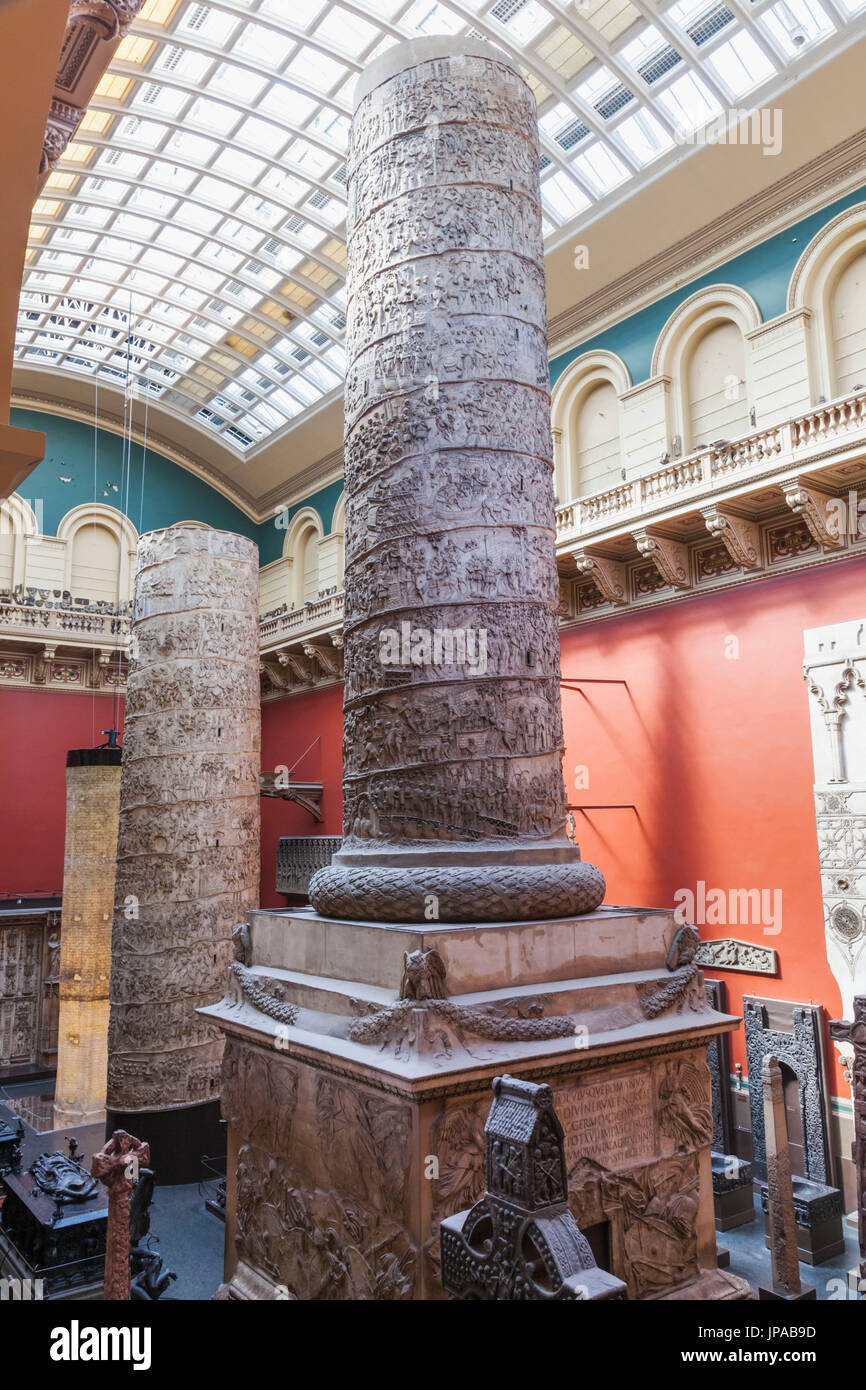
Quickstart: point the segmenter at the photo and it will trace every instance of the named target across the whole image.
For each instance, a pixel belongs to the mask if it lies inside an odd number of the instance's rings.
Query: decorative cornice
[[[691,281],[795,221],[863,184],[866,164],[866,128],[755,195],[607,285],[569,309],[552,317],[548,326],[549,355],[552,359]]]
[[[334,482],[342,480],[344,472],[343,450],[341,446],[306,468],[287,483],[282,483],[273,488],[259,500],[259,521],[268,520],[278,511],[308,500],[312,494]]]

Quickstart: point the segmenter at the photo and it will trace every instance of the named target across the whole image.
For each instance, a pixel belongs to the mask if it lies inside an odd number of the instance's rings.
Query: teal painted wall
[[[15,409],[11,412],[11,424],[46,433],[46,456],[17,491],[36,509],[44,535],[55,535],[62,516],[78,505],[95,501],[124,512],[140,532],[162,528],[182,520],[195,520],[248,536],[259,544],[261,565],[281,556],[287,525],[303,505],[315,508],[320,515],[325,535],[331,531],[335,507],[344,487],[341,481],[333,482],[290,508],[278,527],[271,521],[257,525],[213,487],[154,451],[132,443],[126,474],[123,467],[123,439],[106,430],[98,430],[94,446],[94,431],[91,426],[40,412]]]
[[[312,494],[306,499],[292,506],[280,514],[278,526],[275,519],[261,524],[257,536],[260,552],[260,564],[264,565],[281,556],[287,530],[296,514],[304,507],[310,507],[316,510],[321,518],[324,535],[328,535],[332,528],[335,507],[343,491],[343,480],[338,480]]]
[[[132,444],[126,476],[123,469],[123,442],[120,437],[101,429],[94,440],[94,430],[91,426],[42,413],[16,409],[11,412],[11,424],[46,433],[46,456],[17,491],[35,507],[40,502],[43,534],[54,535],[63,516],[73,507],[94,501],[114,507],[128,515],[139,532],[162,528],[183,520],[198,520],[215,527],[235,531],[257,541],[259,528],[246,515],[208,484],[151,450]]]
[[[839,213],[866,199],[866,188],[862,188],[831,204],[677,290],[637,313],[552,360],[550,366],[551,386],[569,364],[584,352],[603,348],[620,356],[625,363],[635,385],[649,378],[653,348],[664,324],[677,307],[698,290],[718,283],[732,283],[748,291],[756,301],[765,322],[786,312],[788,284],[797,262],[813,237]]]

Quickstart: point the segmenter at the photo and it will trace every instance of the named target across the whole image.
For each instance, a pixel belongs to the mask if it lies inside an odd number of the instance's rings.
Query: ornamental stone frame
[[[345,437],[346,491],[344,845],[331,866],[313,876],[309,897],[322,916],[389,921],[525,920],[588,912],[603,900],[604,878],[565,837],[552,452],[536,111],[533,94],[505,54],[481,41],[423,39],[365,71],[358,85],[349,159],[347,355]]]

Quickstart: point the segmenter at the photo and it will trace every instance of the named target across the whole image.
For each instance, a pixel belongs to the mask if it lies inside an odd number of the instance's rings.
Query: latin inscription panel
[[[565,1131],[567,1164],[570,1169],[580,1158],[589,1158],[608,1168],[617,1168],[642,1160],[655,1153],[656,1145],[651,1074],[647,1071],[629,1073],[605,1080],[591,1081],[557,1091],[555,1105]]]

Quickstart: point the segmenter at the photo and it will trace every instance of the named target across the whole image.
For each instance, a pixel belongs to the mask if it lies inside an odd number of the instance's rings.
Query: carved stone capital
[[[51,103],[44,136],[42,156],[40,164],[40,173],[49,173],[53,170],[77,128],[84,114],[81,108],[54,98]]]
[[[71,25],[76,23],[91,26],[102,39],[112,40],[124,37],[142,6],[144,0],[71,0],[68,23]]]
[[[688,589],[691,585],[688,548],[682,544],[644,530],[632,532],[638,551],[643,555],[651,559],[663,580],[668,584],[680,589]]]
[[[735,515],[720,507],[701,509],[709,533],[723,543],[734,562],[746,569],[760,569],[762,564],[759,527],[754,523]]]
[[[589,576],[604,599],[619,605],[626,605],[628,601],[628,589],[626,568],[623,563],[576,549],[573,553],[578,573]]]
[[[842,548],[844,541],[843,536],[844,528],[840,523],[839,510],[834,514],[829,505],[833,502],[837,509],[843,505],[836,499],[816,488],[810,483],[798,478],[780,484],[787,504],[795,514],[801,516],[811,534],[818,543],[828,549]]]

